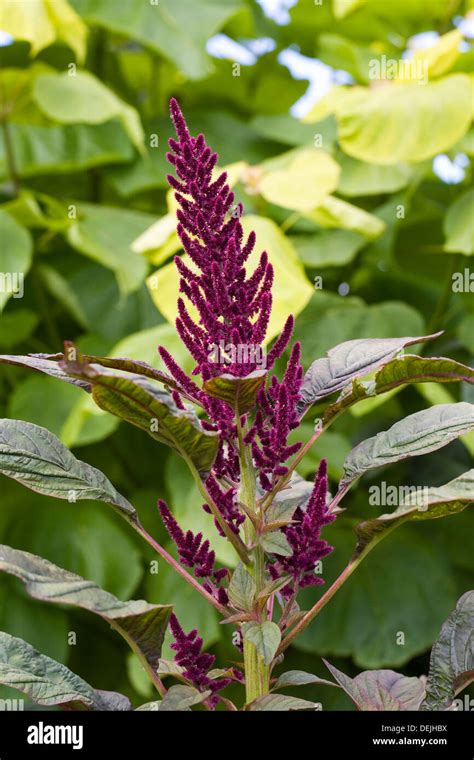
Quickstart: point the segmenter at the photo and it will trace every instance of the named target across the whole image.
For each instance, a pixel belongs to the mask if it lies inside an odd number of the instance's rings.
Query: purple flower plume
[[[200,373],[204,380],[225,373],[240,377],[247,375],[259,367],[250,351],[244,360],[237,354],[227,356],[225,347],[259,347],[264,340],[272,306],[273,269],[265,251],[261,254],[257,268],[248,276],[245,266],[256,242],[255,232],[251,232],[245,241],[240,220],[243,210],[241,203],[234,206],[234,195],[226,181],[228,176],[224,172],[215,177],[213,172],[219,156],[207,146],[203,135],[191,136],[177,101],[173,98],[169,105],[178,140],[169,139],[170,151],[166,158],[175,168],[177,177],[169,174],[168,182],[175,191],[175,197],[179,205],[177,231],[189,260],[189,265],[179,257],[174,258],[180,277],[180,291],[188,302],[194,306],[199,316],[197,323],[192,319],[183,297],[178,300],[177,330],[183,342],[196,362],[195,374]],[[269,355],[268,369],[284,350],[291,336],[293,318],[289,318],[287,325]],[[162,354],[168,368],[175,378],[185,386],[186,382],[176,376],[175,369]]]
[[[174,661],[184,669],[183,676],[199,690],[204,691],[210,690],[212,694],[206,702],[213,708],[219,700],[217,693],[230,684],[233,679],[229,677],[223,677],[212,679],[207,675],[214,663],[215,659],[214,655],[201,652],[203,641],[195,628],[186,635],[182,629],[174,612],[170,618],[170,626],[175,642],[169,646],[176,652]]]
[[[267,490],[271,490],[276,477],[284,475],[289,471],[282,463],[300,449],[302,443],[296,443],[290,446],[286,445],[289,433],[299,425],[299,419],[297,411],[297,404],[299,400],[303,374],[303,369],[300,363],[301,348],[298,341],[293,347],[282,382],[278,382],[274,375],[267,390],[263,385],[257,397],[258,409],[255,420],[246,437],[245,442],[251,444],[253,457],[259,471],[259,477],[262,487]]]
[[[276,563],[270,566],[269,570],[273,578],[277,578],[283,575],[290,575],[292,579],[291,583],[283,589],[283,595],[287,596],[301,588],[312,585],[321,585],[325,581],[314,573],[317,562],[330,553],[334,549],[326,541],[320,538],[321,529],[335,520],[335,515],[328,513],[326,504],[328,487],[327,472],[327,462],[323,459],[320,463],[314,483],[313,489],[305,511],[298,507],[293,516],[293,523],[282,529],[293,551],[292,555],[288,557],[278,556]]]
[[[224,605],[228,603],[228,597],[224,588],[216,588],[229,573],[227,568],[215,569],[215,552],[210,549],[209,540],[203,540],[203,533],[194,534],[189,530],[185,532],[181,529],[164,500],[160,499],[158,503],[158,508],[165,527],[170,537],[176,546],[181,563],[185,566],[192,568],[196,577],[206,579],[204,586],[209,593],[217,598],[220,603]]]

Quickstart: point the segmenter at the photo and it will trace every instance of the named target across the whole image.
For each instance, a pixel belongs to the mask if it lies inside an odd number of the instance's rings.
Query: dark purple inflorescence
[[[200,691],[210,691],[211,693],[206,702],[209,706],[214,707],[220,699],[216,694],[230,684],[233,679],[229,677],[210,678],[208,674],[214,663],[215,659],[214,655],[201,652],[203,641],[195,628],[186,635],[178,622],[177,617],[172,613],[170,620],[170,625],[174,640],[170,647],[176,652],[175,661],[183,670],[183,676]]]
[[[293,551],[291,556],[279,556],[276,562],[268,568],[274,579],[288,574],[293,579],[283,590],[283,595],[289,596],[300,588],[324,583],[323,579],[314,573],[318,562],[332,551],[333,547],[326,541],[320,538],[321,529],[335,520],[335,515],[328,512],[327,503],[328,484],[327,475],[327,462],[323,459],[320,463],[310,498],[304,511],[299,506],[295,511],[292,524],[282,529]]]

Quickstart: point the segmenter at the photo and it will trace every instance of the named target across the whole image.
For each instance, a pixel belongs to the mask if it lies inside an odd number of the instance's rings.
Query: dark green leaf
[[[426,697],[421,707],[422,710],[444,710],[449,708],[455,696],[474,680],[474,591],[468,591],[459,600],[455,609],[442,626],[439,636],[432,649],[428,679],[426,687]]]
[[[23,640],[13,637],[6,633],[0,631],[0,683],[23,692],[36,703],[46,706],[57,705],[64,708],[75,710],[95,710],[99,711],[116,710],[122,711],[131,709],[128,698],[118,693],[96,690],[65,666],[40,653]]]
[[[380,432],[375,436],[364,441],[354,448],[345,461],[344,474],[340,487],[348,485],[370,469],[394,463],[413,456],[419,456],[441,448],[460,436],[474,429],[474,405],[464,402],[454,404],[439,404],[411,415],[396,423],[387,431]]]
[[[253,606],[256,588],[254,579],[246,569],[243,563],[239,562],[230,580],[228,591],[230,601],[233,606],[239,610],[250,611]]]
[[[431,520],[459,513],[465,509],[469,503],[474,502],[474,468],[459,477],[440,487],[425,489],[423,493],[413,492],[407,499],[403,501],[395,511],[361,523],[355,528],[358,538],[356,554],[364,550],[370,543],[383,537],[383,534],[410,520]],[[419,503],[421,496],[423,504]]]
[[[59,567],[36,555],[16,550],[4,545],[0,545],[0,571],[16,576],[22,581],[28,594],[34,598],[44,601],[81,607],[100,616],[119,632],[135,651],[144,658],[154,670],[158,667],[164,635],[172,608],[168,606],[148,604],[142,600],[123,602],[94,583]]]
[[[0,473],[19,481],[29,489],[57,498],[72,500],[81,499],[96,499],[111,504],[130,521],[135,521],[137,517],[134,508],[113,486],[103,473],[91,466],[75,458],[54,435],[44,428],[22,421],[3,419],[0,423]]]
[[[346,386],[353,378],[362,377],[393,357],[405,347],[411,345],[433,339],[435,335],[428,336],[376,339],[357,339],[342,343],[327,352],[327,357],[314,361],[305,375],[301,391],[302,401],[302,406],[308,406],[338,390]]]
[[[313,684],[335,686],[333,682],[321,678],[310,673],[298,670],[292,670],[284,673],[279,676],[278,677],[272,688],[273,691],[277,689],[293,686],[300,686],[309,684]]]

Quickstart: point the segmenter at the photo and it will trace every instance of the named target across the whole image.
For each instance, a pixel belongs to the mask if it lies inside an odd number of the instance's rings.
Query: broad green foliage
[[[289,556],[290,548],[281,528],[289,525],[298,506],[305,508],[320,459],[327,458],[331,493],[344,509],[322,535],[336,549],[322,564],[326,586],[304,589],[299,606],[309,611],[347,564],[369,555],[337,595],[295,641],[290,656],[338,659],[329,682],[284,662],[271,674],[270,693],[246,705],[247,710],[313,710],[326,684],[358,709],[446,709],[471,679],[472,593],[455,599],[474,585],[473,536],[474,370],[474,244],[472,39],[464,36],[458,20],[473,9],[469,0],[324,0],[297,0],[281,25],[266,15],[256,0],[129,0],[1,0],[0,28],[15,39],[0,51],[0,417],[0,504],[0,681],[45,706],[101,710],[147,710],[202,710],[203,694],[171,676],[169,637],[162,639],[171,604],[186,632],[197,626],[206,646],[230,662],[243,659],[230,642],[237,623],[220,625],[220,614],[162,559],[129,530],[142,524],[172,556],[175,551],[156,515],[156,499],[165,497],[181,526],[212,540],[218,561],[231,569],[229,616],[243,616],[247,638],[270,664],[282,644],[279,627],[251,619],[256,591],[254,578],[225,539],[215,538],[214,517],[202,511],[201,480],[216,457],[218,437],[202,427],[199,406],[175,407],[174,385],[156,347],[162,344],[189,375],[195,364],[174,330],[179,283],[172,257],[183,253],[176,227],[176,201],[166,182],[169,96],[175,95],[184,107],[193,135],[203,131],[244,210],[243,231],[258,233],[250,270],[265,249],[275,269],[274,305],[267,334],[268,349],[292,312],[306,374],[300,411],[305,420],[288,441],[308,444],[320,424],[324,430],[266,512],[262,530],[254,542],[269,555]],[[309,82],[292,76],[279,53],[290,47],[350,76],[336,79],[323,97],[289,113]],[[206,382],[205,391],[243,413],[253,409],[264,369],[240,380],[223,376]],[[236,54],[215,58],[207,41],[220,32],[253,53],[255,39],[270,38],[275,49],[240,65]],[[396,487],[424,487],[425,503],[406,495],[394,504],[369,504],[369,489],[386,481]],[[156,693],[152,672],[163,643],[159,672],[169,689],[164,698]],[[77,606],[103,617],[133,646],[133,666],[119,636]],[[82,364],[64,362],[63,339],[80,348]],[[418,663],[435,643],[425,692]],[[259,593],[259,606],[281,593],[281,578]],[[413,47],[413,34],[438,32],[427,47]],[[72,658],[65,636],[77,627],[82,632]],[[396,644],[397,631],[405,631],[405,646]],[[92,635],[96,673],[90,669]],[[281,377],[285,356],[274,369]],[[304,701],[295,695],[305,685]]]

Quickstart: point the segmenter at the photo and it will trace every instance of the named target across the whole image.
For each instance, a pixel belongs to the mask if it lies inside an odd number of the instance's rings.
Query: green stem
[[[243,645],[246,692],[246,702],[249,703],[261,696],[268,693],[270,672],[263,659],[259,654],[254,644],[244,639]],[[236,417],[239,446],[239,457],[241,480],[241,485],[239,491],[239,499],[245,506],[248,513],[261,517],[260,510],[256,503],[256,485],[254,468],[249,447],[244,444],[243,434],[238,413],[236,411]],[[257,595],[263,590],[265,583],[265,561],[264,552],[261,546],[257,544],[252,551],[252,564],[247,563],[249,570],[254,577]],[[256,532],[251,519],[247,516],[244,526],[246,540],[250,545],[255,542]],[[261,613],[262,623],[266,618],[266,606]]]

